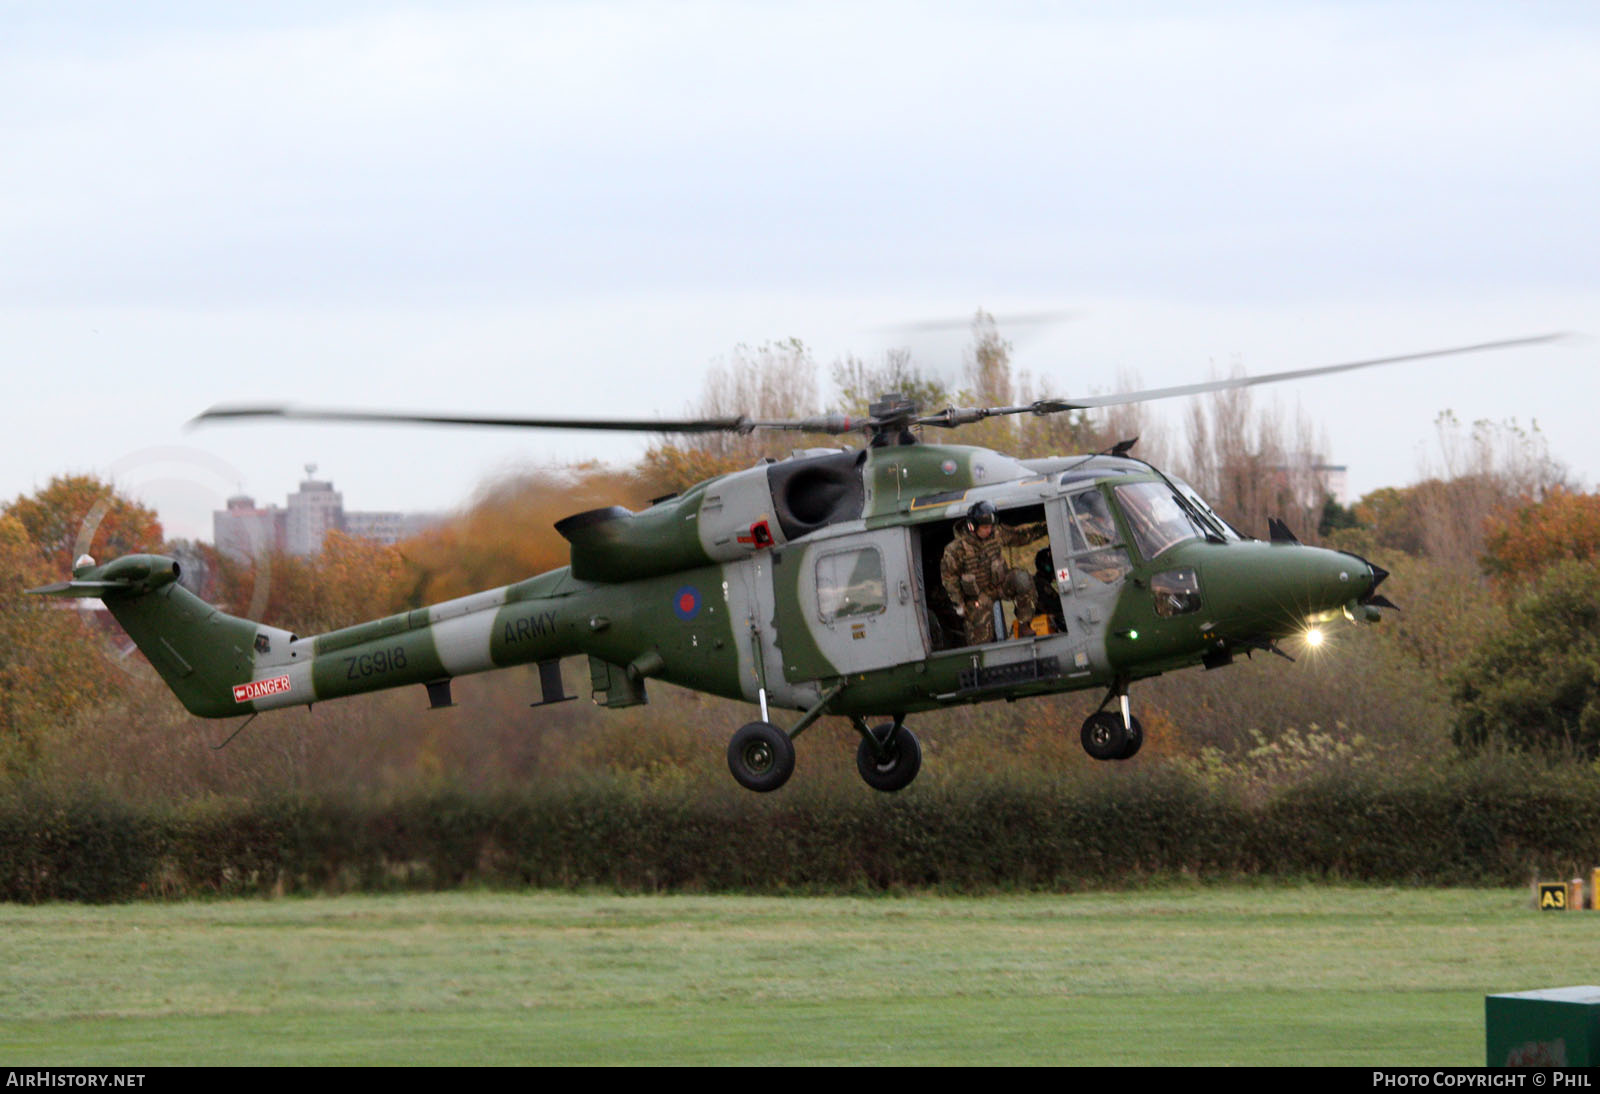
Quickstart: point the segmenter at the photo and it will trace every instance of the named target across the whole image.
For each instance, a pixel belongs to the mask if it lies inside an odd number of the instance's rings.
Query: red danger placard
[[[232,690],[235,703],[242,703],[274,694],[289,692],[291,688],[289,676],[284,675],[234,686]]]

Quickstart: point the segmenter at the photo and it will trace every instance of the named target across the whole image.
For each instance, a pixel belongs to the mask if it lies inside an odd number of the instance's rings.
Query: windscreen
[[[1116,486],[1114,492],[1126,518],[1139,552],[1145,559],[1153,559],[1179,542],[1204,535],[1205,531],[1175,498],[1171,487],[1164,483],[1146,482]]]

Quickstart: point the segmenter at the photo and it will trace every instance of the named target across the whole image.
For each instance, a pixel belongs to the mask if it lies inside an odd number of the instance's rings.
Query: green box
[[[1560,1067],[1597,1065],[1600,1061],[1600,986],[1577,986],[1485,996],[1486,1041],[1486,1065],[1491,1067],[1514,1066]]]

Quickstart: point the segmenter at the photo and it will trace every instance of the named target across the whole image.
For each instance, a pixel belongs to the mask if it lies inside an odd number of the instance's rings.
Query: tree
[[[994,316],[980,308],[974,316],[971,327],[972,343],[966,354],[965,385],[959,397],[965,406],[988,407],[1012,405],[1016,402],[1011,360],[1012,344],[1001,337]],[[1017,451],[1018,427],[1014,417],[1000,417],[963,427],[954,440],[958,443],[986,447],[1009,453]]]
[[[1547,444],[1536,426],[1525,430],[1514,421],[1496,423],[1479,419],[1468,429],[1448,410],[1436,418],[1441,464],[1437,472],[1415,487],[1411,503],[1415,508],[1424,552],[1441,561],[1477,567],[1485,551],[1489,523],[1515,507],[1541,499],[1565,482],[1566,469],[1549,456]]]
[[[17,516],[0,515],[0,653],[0,774],[26,773],[38,759],[51,734],[62,721],[91,706],[105,702],[118,683],[100,652],[100,643],[77,608],[77,602],[20,595],[24,589],[60,579],[61,573],[43,560],[38,548]]]
[[[835,404],[840,412],[855,417],[866,417],[872,404],[883,394],[900,393],[916,403],[922,413],[930,413],[942,409],[952,401],[951,392],[936,378],[925,374],[912,362],[910,349],[901,347],[887,350],[880,366],[871,365],[862,359],[851,355],[836,361],[832,367],[831,378],[837,394]]]
[[[1324,539],[1329,536],[1341,531],[1361,528],[1361,523],[1353,508],[1341,505],[1332,495],[1325,497],[1318,526],[1318,535]]]
[[[1373,542],[1378,546],[1414,556],[1423,554],[1425,538],[1420,507],[1413,502],[1418,487],[1384,487],[1364,495],[1353,507],[1359,524],[1370,531]]]
[[[55,476],[45,488],[30,496],[19,496],[4,511],[19,521],[29,539],[48,562],[57,579],[66,576],[79,553],[88,552],[102,562],[121,555],[161,550],[163,530],[155,512],[119,494],[112,485],[92,476]]]
[[[705,379],[699,401],[688,409],[689,416],[708,418],[747,418],[775,420],[811,416],[817,414],[816,369],[809,350],[799,339],[790,339],[754,347],[738,345],[731,360],[713,365]],[[753,465],[763,458],[779,458],[794,448],[816,443],[840,444],[836,438],[819,439],[789,432],[757,431],[746,434],[718,432],[664,438],[646,452],[643,476],[656,494],[679,492],[700,481]]]
[[[1256,411],[1248,387],[1218,391],[1190,404],[1187,433],[1189,449],[1184,476],[1222,516],[1247,535],[1264,535],[1269,517],[1281,518],[1303,541],[1316,542],[1327,493],[1316,469],[1327,444],[1298,407],[1287,435],[1281,413]]]
[[[1459,711],[1452,736],[1459,748],[1474,750],[1497,744],[1517,749],[1577,754],[1590,759],[1600,756],[1600,570],[1585,562],[1565,561],[1554,564],[1527,585],[1527,592],[1511,606],[1503,626],[1489,634],[1457,675],[1453,697]]]
[[[1162,439],[1149,415],[1147,404],[1128,403],[1095,410],[1070,411],[1040,416],[1024,414],[1017,417],[1017,439],[1012,453],[1020,458],[1035,458],[1104,452],[1121,441],[1138,439],[1140,443],[1134,450],[1135,455],[1157,465],[1168,463]],[[1029,404],[1039,400],[1083,393],[1053,387],[1024,370],[1018,375],[1018,404]],[[1136,391],[1141,385],[1136,375],[1119,371],[1116,391]]]
[[[609,505],[622,505],[636,510],[644,508],[659,485],[644,472],[629,476],[594,464],[560,470],[541,470],[510,476],[483,488],[471,506],[464,512],[397,546],[408,567],[407,605],[417,607],[519,581],[569,563],[570,547],[554,528],[556,521],[576,513]]]
[[[1526,503],[1507,513],[1491,516],[1486,524],[1484,568],[1502,589],[1506,590],[1535,578],[1551,566],[1563,560],[1590,562],[1600,553],[1600,495],[1571,491],[1558,486],[1541,500]]]

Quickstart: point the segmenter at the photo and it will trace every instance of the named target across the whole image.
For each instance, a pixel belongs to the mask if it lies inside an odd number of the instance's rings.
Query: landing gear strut
[[[920,770],[921,750],[917,737],[903,725],[903,716],[897,716],[892,723],[886,723],[870,728],[859,717],[851,719],[861,737],[857,755],[858,772],[868,785],[882,792],[895,792],[910,784]]]
[[[822,695],[788,732],[766,720],[768,712],[765,689],[760,692],[762,720],[746,724],[734,734],[727,751],[729,768],[736,781],[748,789],[762,793],[776,790],[785,784],[794,771],[796,757],[793,739],[820,718],[829,704],[844,687],[841,683]]]
[[[1084,721],[1081,732],[1081,741],[1086,752],[1093,758],[1099,760],[1127,760],[1141,749],[1144,737],[1141,723],[1129,711],[1126,685],[1119,683],[1112,688],[1102,702],[1101,707]],[[1108,711],[1103,708],[1114,697],[1120,698],[1120,711]]]

